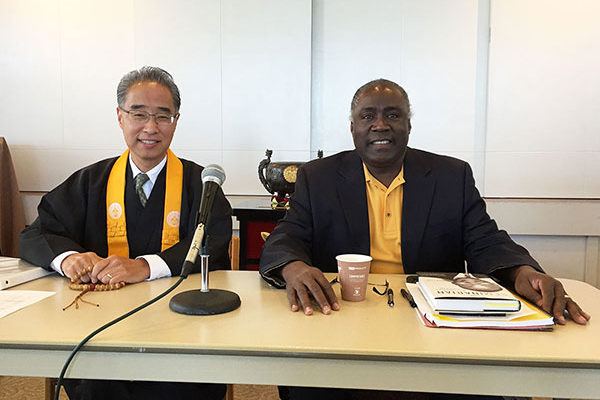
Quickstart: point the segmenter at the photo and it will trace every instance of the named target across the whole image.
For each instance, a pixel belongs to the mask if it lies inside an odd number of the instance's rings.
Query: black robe
[[[64,182],[43,197],[38,207],[39,217],[20,234],[20,257],[36,265],[49,269],[53,258],[69,250],[80,252],[93,251],[101,257],[108,256],[106,228],[106,188],[109,175],[116,158],[111,158],[94,164],[77,171]],[[125,201],[127,230],[130,258],[150,254],[158,254],[170,268],[172,275],[178,275],[190,245],[196,225],[195,220],[201,199],[202,189],[201,173],[203,168],[192,162],[183,159],[183,182],[179,233],[181,241],[165,251],[161,251],[161,242],[166,174],[166,165],[159,175],[146,205],[142,207],[136,194],[130,167],[127,162]],[[211,269],[230,269],[228,247],[231,237],[231,207],[220,189],[215,199],[210,220],[206,229],[208,234],[209,264]],[[195,273],[199,271],[199,262]]]
[[[111,169],[117,158],[111,158],[86,167],[76,172],[60,185],[43,197],[38,207],[39,217],[20,234],[20,257],[36,265],[50,269],[50,264],[55,257],[69,250],[80,252],[93,251],[103,258],[108,255],[106,228],[106,186]],[[202,189],[201,173],[203,168],[192,162],[183,159],[183,181],[180,217],[180,242],[161,252],[161,244],[166,176],[166,165],[159,175],[144,209],[136,195],[130,166],[128,161],[126,175],[125,204],[129,257],[134,258],[141,255],[158,254],[170,268],[172,275],[178,275],[190,245],[196,226],[195,222],[201,199]],[[127,381],[73,380],[67,379],[64,385],[71,400],[126,399],[223,399],[227,386],[218,384]],[[215,198],[210,220],[207,225],[209,260],[210,269],[230,269],[228,247],[231,237],[232,210],[223,193],[220,189]],[[195,267],[195,272],[200,272],[199,259]]]

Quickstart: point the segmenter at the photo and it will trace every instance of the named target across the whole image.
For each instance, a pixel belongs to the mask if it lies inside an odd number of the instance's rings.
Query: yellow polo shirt
[[[370,273],[404,273],[402,261],[401,246],[401,225],[403,194],[403,185],[405,181],[403,175],[403,167],[388,188],[371,175],[363,162],[363,167],[365,176],[368,208],[370,237],[370,249],[372,260]]]

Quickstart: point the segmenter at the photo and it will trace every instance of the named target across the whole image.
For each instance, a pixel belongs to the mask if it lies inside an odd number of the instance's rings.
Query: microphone
[[[208,222],[214,201],[218,188],[222,185],[225,180],[225,172],[221,166],[214,164],[210,164],[204,168],[201,175],[202,183],[202,196],[200,205],[196,220],[197,227],[193,237],[191,245],[181,270],[181,275],[186,279],[196,262],[197,256],[205,242],[205,227]],[[206,276],[209,276],[207,271]]]
[[[217,191],[225,180],[225,173],[222,167],[212,164],[205,167],[201,175],[203,185],[201,202],[196,219],[197,226],[187,255],[182,267],[181,275],[185,280],[191,271],[199,252],[201,253],[201,271],[202,289],[183,292],[176,295],[170,300],[169,306],[172,311],[183,314],[194,315],[210,315],[219,314],[235,310],[242,304],[238,294],[230,291],[217,289],[209,290],[208,285],[209,272],[206,239],[206,226],[210,218],[212,208]]]
[[[217,190],[225,181],[225,172],[221,166],[214,164],[206,166],[201,175],[203,187],[202,197],[196,223],[197,225],[202,224],[206,225],[208,221]]]

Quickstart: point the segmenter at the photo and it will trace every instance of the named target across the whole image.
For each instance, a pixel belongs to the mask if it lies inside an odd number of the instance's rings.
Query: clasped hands
[[[515,291],[522,296],[555,317],[556,323],[563,325],[567,322],[565,316],[567,316],[578,324],[585,325],[591,316],[584,312],[571,298],[567,296],[561,283],[553,277],[539,272],[530,266],[525,265],[507,269],[498,274],[502,279],[514,283]],[[294,261],[284,266],[281,270],[281,276],[285,280],[288,300],[291,310],[295,312],[302,308],[305,315],[313,315],[313,299],[324,314],[330,314],[332,310],[336,311],[340,309],[339,303],[330,283],[318,268],[312,267],[301,261]]]
[[[80,277],[81,282],[87,283],[90,282],[94,283],[113,284],[121,282],[132,283],[140,282],[146,279],[150,276],[150,269],[146,260],[142,258],[134,259],[113,255],[106,258],[102,258],[93,252],[88,252],[84,253],[75,253],[68,256],[61,262],[61,269],[66,277],[73,279],[85,269],[92,265],[92,271],[85,274]]]

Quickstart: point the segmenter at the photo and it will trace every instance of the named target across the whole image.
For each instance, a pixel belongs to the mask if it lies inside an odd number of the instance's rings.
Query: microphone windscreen
[[[211,164],[206,166],[203,170],[201,174],[201,178],[203,183],[210,181],[217,183],[220,187],[224,183],[225,179],[225,173],[224,169],[220,166],[215,164]]]

